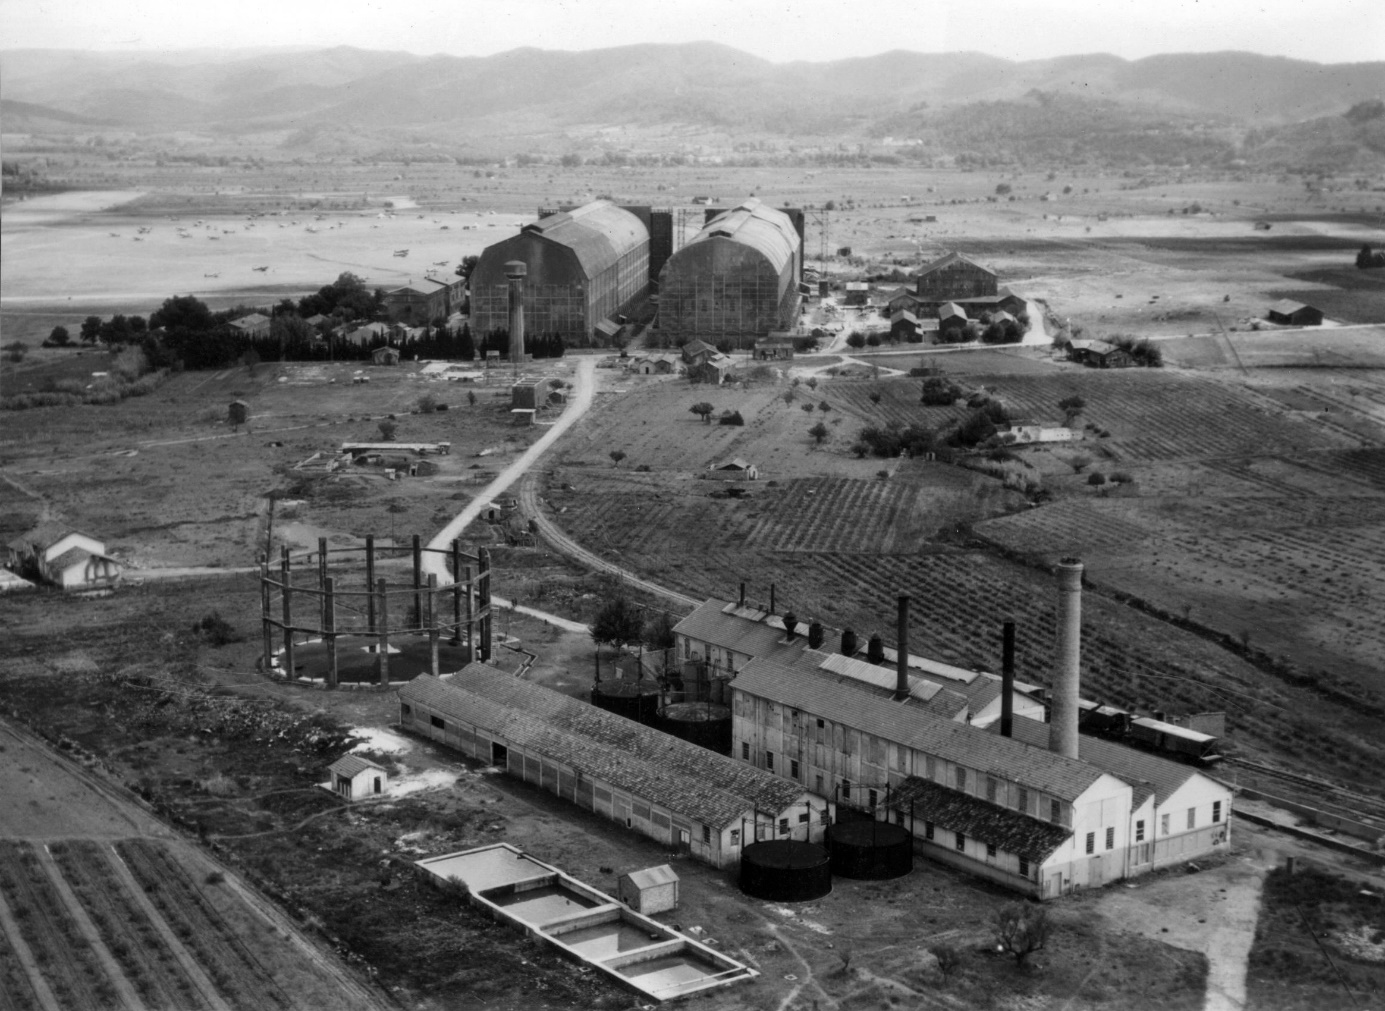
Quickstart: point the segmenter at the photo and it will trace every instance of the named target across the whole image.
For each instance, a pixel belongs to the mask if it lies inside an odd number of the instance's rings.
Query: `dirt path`
[[[1205,1011],[1239,1011],[1245,1007],[1247,962],[1254,939],[1263,877],[1278,862],[1275,852],[1257,847],[1244,849],[1225,863],[1193,875],[1171,874],[1146,883],[1131,882],[1136,887],[1112,886],[1097,899],[1097,908],[1113,926],[1203,954],[1209,959]]]

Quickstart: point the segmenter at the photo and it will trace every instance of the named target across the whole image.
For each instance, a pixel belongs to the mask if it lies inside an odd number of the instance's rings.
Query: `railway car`
[[[1147,717],[1135,717],[1130,720],[1129,740],[1138,745],[1170,756],[1203,763],[1218,761],[1221,757],[1217,750],[1218,738],[1210,735]]]

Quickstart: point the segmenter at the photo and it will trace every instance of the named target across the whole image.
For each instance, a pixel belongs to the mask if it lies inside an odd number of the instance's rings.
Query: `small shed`
[[[718,353],[716,347],[699,339],[693,339],[683,346],[681,351],[684,362],[690,366],[703,364]]]
[[[687,369],[688,378],[694,382],[702,382],[719,385],[725,382],[728,377],[733,363],[729,356],[716,354],[710,358],[698,364],[690,365]]]
[[[526,379],[513,384],[511,390],[512,395],[511,410],[535,410],[542,406],[539,399],[542,380],[536,379]]]
[[[388,784],[388,774],[384,768],[369,760],[354,754],[347,754],[329,766],[331,790],[349,801],[359,800],[382,795],[386,792]]]
[[[372,353],[372,360],[375,365],[394,366],[398,366],[400,359],[400,352],[395,348],[386,346],[375,349]]]
[[[235,400],[230,403],[228,410],[228,423],[233,426],[245,425],[248,415],[248,408],[246,403],[242,400]]]
[[[850,306],[865,306],[869,303],[870,285],[866,282],[847,282],[845,286],[845,293],[844,304]]]
[[[1277,324],[1295,326],[1317,326],[1322,324],[1324,316],[1323,311],[1313,306],[1287,299],[1283,299],[1270,306],[1267,315],[1270,321]]]
[[[939,310],[939,333],[943,334],[964,329],[969,321],[967,314],[961,307],[954,303],[949,302],[943,304]]]
[[[652,914],[671,911],[677,909],[679,898],[679,878],[668,864],[630,872],[618,878],[617,897],[634,911],[645,914]]]
[[[753,351],[753,358],[757,360],[789,360],[793,358],[795,350],[794,343],[791,338],[770,338],[756,342]]]
[[[1134,360],[1128,351],[1104,341],[1094,340],[1078,340],[1069,342],[1068,349],[1069,359],[1088,366],[1104,368],[1121,368],[1134,366]]]

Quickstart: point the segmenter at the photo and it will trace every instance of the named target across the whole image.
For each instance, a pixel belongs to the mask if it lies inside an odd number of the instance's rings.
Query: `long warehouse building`
[[[538,335],[560,335],[565,342],[579,346],[591,345],[598,324],[635,313],[649,297],[650,234],[641,218],[607,201],[595,201],[575,209],[552,214],[523,227],[519,234],[489,246],[482,252],[470,278],[472,331],[479,340],[509,327],[509,300],[505,263],[519,260],[527,266],[523,301],[526,332]]]
[[[800,298],[798,283],[802,250],[799,232],[788,215],[755,199],[750,199],[710,220],[688,244],[675,251],[664,266],[659,279],[659,327],[674,336],[763,336],[773,331],[791,328],[796,321]]]
[[[445,680],[421,675],[399,690],[401,726],[459,751],[473,759],[492,764],[580,806],[717,867],[738,865],[742,848],[758,840],[821,841],[831,816],[827,801],[780,777],[485,665],[474,662]]]

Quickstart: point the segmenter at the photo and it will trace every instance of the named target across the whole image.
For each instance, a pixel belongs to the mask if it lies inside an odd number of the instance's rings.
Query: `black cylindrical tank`
[[[913,842],[909,832],[903,827],[873,820],[865,820],[834,824],[827,829],[825,843],[830,854],[831,868],[834,874],[854,879],[879,880],[901,877],[912,870]]]
[[[756,842],[742,851],[740,874],[740,888],[746,895],[770,901],[797,902],[818,899],[830,893],[832,886],[831,860],[823,847],[805,842],[786,840]]]
[[[730,755],[732,747],[732,717],[730,708],[724,705],[704,702],[678,702],[666,706],[653,725],[664,732],[721,754]]]
[[[598,682],[592,686],[591,701],[593,705],[646,725],[653,725],[658,716],[660,685],[652,679],[628,680],[615,679]]]

